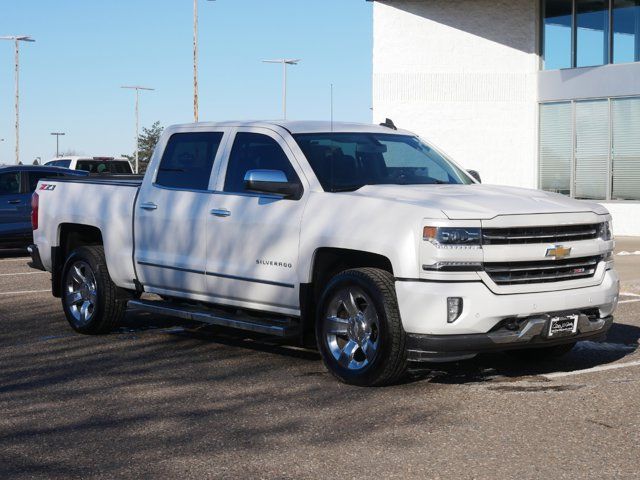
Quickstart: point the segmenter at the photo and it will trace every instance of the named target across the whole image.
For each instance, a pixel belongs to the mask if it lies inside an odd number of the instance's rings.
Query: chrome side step
[[[127,306],[155,314],[170,316],[207,324],[215,325],[281,337],[296,336],[299,332],[298,323],[288,317],[278,318],[267,318],[257,317],[241,312],[235,314],[219,309],[180,304],[163,301],[137,300],[130,300]]]

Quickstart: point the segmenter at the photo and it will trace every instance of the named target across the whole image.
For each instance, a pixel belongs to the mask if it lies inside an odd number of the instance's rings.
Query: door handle
[[[7,203],[12,205],[16,205],[21,203],[21,201],[19,200],[9,200]]]
[[[231,212],[229,210],[223,209],[212,209],[210,213],[213,215],[220,217],[227,217],[231,216]]]
[[[144,209],[145,210],[155,210],[158,208],[156,204],[152,202],[146,202],[140,204],[140,208]]]

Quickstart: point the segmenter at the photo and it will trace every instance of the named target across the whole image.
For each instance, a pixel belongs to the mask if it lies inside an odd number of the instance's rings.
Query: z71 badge
[[[57,185],[43,184],[42,184],[39,189],[40,190],[46,190],[50,191],[55,190],[56,186]]]

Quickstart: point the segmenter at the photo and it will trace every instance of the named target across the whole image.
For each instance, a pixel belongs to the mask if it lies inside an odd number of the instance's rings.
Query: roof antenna
[[[330,118],[331,128],[331,132],[333,132],[333,119],[334,115],[333,96],[333,83],[331,83],[330,88]]]
[[[380,126],[386,127],[395,130],[397,130],[397,128],[392,120],[388,118],[387,117],[384,123],[380,123]]]

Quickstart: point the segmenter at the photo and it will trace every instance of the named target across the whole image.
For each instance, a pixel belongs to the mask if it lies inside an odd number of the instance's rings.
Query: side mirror
[[[472,177],[479,183],[482,183],[481,177],[478,171],[474,170],[467,170],[467,173]]]
[[[263,193],[281,195],[287,198],[299,199],[302,192],[301,186],[297,183],[289,182],[284,172],[279,170],[250,170],[245,174],[244,183],[246,190],[259,193]]]

